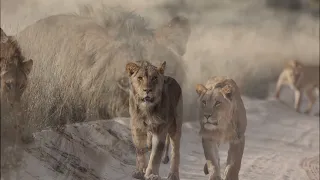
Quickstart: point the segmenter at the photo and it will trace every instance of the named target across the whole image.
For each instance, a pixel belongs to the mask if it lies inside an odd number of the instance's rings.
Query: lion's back
[[[319,87],[319,66],[305,66],[303,69],[303,80],[302,80],[305,86],[306,85],[310,85]]]
[[[49,61],[53,59],[59,59],[55,57],[60,55],[60,59],[64,61],[69,60],[71,61],[85,59],[80,57],[87,55],[90,56],[90,49],[94,50],[94,49],[105,45],[111,41],[106,41],[108,37],[105,29],[101,27],[92,19],[75,15],[68,15],[62,14],[60,15],[53,15],[37,21],[37,22],[27,27],[17,34],[16,37],[25,55],[38,61]]]

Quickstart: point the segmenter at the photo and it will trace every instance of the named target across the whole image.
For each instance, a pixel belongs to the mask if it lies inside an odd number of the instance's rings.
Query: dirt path
[[[319,155],[316,156],[308,158],[304,158],[301,162],[301,166],[306,172],[310,180],[319,180]]]

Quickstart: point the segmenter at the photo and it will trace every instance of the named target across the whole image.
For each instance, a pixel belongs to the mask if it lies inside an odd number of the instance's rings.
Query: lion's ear
[[[164,74],[164,73],[166,66],[166,61],[165,61],[161,63],[160,67],[158,67],[158,70],[160,74]]]
[[[204,85],[201,84],[197,84],[196,87],[196,91],[199,96],[205,93],[206,93],[207,89]]]
[[[128,62],[130,63],[127,63],[126,68],[126,72],[127,72],[129,76],[132,76],[136,71],[137,73],[137,71],[139,68],[140,67],[136,64],[132,62]]]
[[[232,89],[233,88],[229,85],[225,85],[227,86],[224,86],[221,90],[222,93],[225,98],[231,101],[232,99],[233,94]]]
[[[184,55],[186,51],[186,47],[191,31],[189,20],[186,18],[181,16],[177,16],[173,18],[172,17],[171,21],[158,28],[155,32],[155,35],[157,42],[166,46],[173,50],[181,56],[183,56]]]
[[[0,31],[1,35],[1,43],[6,43],[7,42],[9,38],[3,30],[1,27],[0,29],[1,33]]]

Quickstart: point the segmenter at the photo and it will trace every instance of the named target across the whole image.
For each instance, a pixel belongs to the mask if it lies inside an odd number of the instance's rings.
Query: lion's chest
[[[154,114],[155,115],[149,116],[151,115],[142,115],[138,117],[132,118],[133,123],[138,127],[145,130],[156,133],[159,132],[167,126],[171,124],[171,123],[170,119],[166,116]]]

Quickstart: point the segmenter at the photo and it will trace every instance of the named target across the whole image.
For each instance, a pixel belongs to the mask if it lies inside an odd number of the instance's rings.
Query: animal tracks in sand
[[[319,180],[319,155],[316,156],[302,159],[300,166],[301,164],[301,166],[306,172],[310,180]]]
[[[262,179],[285,180],[292,180],[294,179],[290,178],[294,176],[295,168],[295,166],[291,164],[296,164],[295,160],[294,159],[290,160],[290,158],[283,155],[280,153],[274,152],[272,153],[264,153],[256,156],[246,157],[246,161],[243,161],[242,166],[242,171],[240,171],[240,176],[244,179]]]

